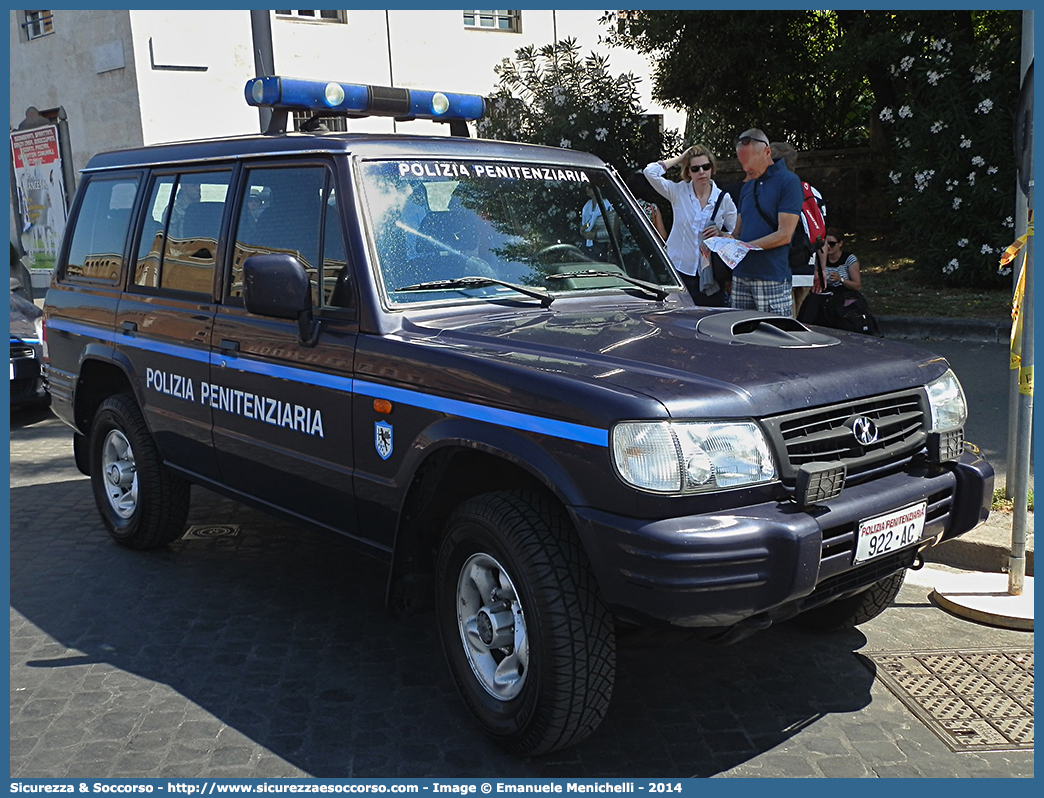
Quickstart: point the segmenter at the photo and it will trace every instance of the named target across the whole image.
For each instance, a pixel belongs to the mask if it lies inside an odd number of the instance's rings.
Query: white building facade
[[[244,83],[256,74],[250,12],[246,10],[87,10],[23,11],[10,11],[10,129],[25,125],[27,109],[36,108],[49,121],[60,120],[68,194],[74,193],[78,173],[95,153],[111,149],[188,139],[258,132],[258,112],[244,103]],[[684,113],[661,107],[651,100],[650,64],[644,55],[599,44],[607,29],[598,21],[603,11],[338,10],[340,11],[270,11],[274,74],[368,84],[489,94],[496,84],[495,66],[522,46],[543,46],[567,37],[575,38],[584,54],[593,50],[608,55],[612,74],[630,72],[641,79],[638,88],[647,113],[663,115],[665,128],[684,129]],[[447,134],[446,126],[422,121],[402,123],[378,118],[346,121],[348,131]],[[11,241],[19,234],[16,194],[12,194]]]

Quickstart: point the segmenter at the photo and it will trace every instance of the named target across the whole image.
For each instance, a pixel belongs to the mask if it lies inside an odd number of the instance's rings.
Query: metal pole
[[[273,45],[270,10],[250,10],[250,14],[255,70],[255,77],[261,77],[275,74]],[[269,128],[273,113],[271,108],[259,107],[260,130],[265,133]]]
[[[1026,567],[1027,510],[1032,443],[1033,381],[1034,357],[1034,235],[1029,235],[1025,247],[1025,259],[1023,269],[1025,277],[1024,292],[1020,313],[1022,322],[1020,367],[1018,371],[1018,417],[1014,456],[1009,453],[1009,462],[1013,463],[1013,488],[1011,496],[1014,503],[1013,510],[1012,539],[1009,566],[1008,593],[1014,596],[1023,595]],[[1029,174],[1020,174],[1020,189],[1026,189],[1028,220],[1032,218],[1034,203],[1033,154],[1034,134],[1031,119],[1022,145],[1030,155],[1028,162],[1018,152],[1020,170],[1028,167]],[[1025,82],[1028,66],[1025,61],[1027,45],[1032,59],[1033,11],[1024,11],[1023,16],[1023,77]]]
[[[1005,467],[1008,477],[1005,481],[1005,498],[1011,499],[1013,495],[1013,481],[1011,477],[1019,444],[1018,431],[1019,385],[1019,370],[1010,370],[1009,382],[1008,427]],[[1020,85],[1034,57],[1034,14],[1032,10],[1023,10],[1022,21]],[[1015,239],[1019,238],[1027,232],[1028,205],[1027,198],[1016,185]],[[1018,283],[1019,270],[1012,268],[1012,291]]]
[[[1013,595],[1022,595],[1026,570],[1027,510],[1030,473],[1030,456],[1032,449],[1033,378],[1034,354],[1034,321],[1033,272],[1034,236],[1030,236],[1025,246],[1025,292],[1022,308],[1022,344],[1018,412],[1017,448],[1014,460],[1013,513],[1012,541],[1009,562],[1008,594]],[[1033,209],[1032,180],[1029,198],[1029,210]]]
[[[394,80],[392,43],[390,31],[390,12],[385,9],[386,33],[386,38],[388,54],[388,62],[389,86],[395,86]],[[393,132],[397,132],[397,121],[392,118]]]

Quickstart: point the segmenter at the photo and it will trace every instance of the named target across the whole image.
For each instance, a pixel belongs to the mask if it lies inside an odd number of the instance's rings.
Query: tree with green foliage
[[[610,25],[607,42],[657,57],[653,73],[653,97],[668,106],[689,111],[685,141],[706,143],[719,153],[730,154],[735,133],[754,127],[763,129],[775,140],[784,140],[803,150],[864,145],[867,135],[865,123],[872,99],[859,65],[833,55],[843,34],[834,12],[812,11],[669,11],[627,11],[607,14],[602,20]]]
[[[996,254],[1013,238],[1015,181],[1011,142],[1019,78],[1020,12],[963,10],[894,12],[854,11],[632,11],[611,13],[602,19],[612,27],[607,41],[658,57],[652,96],[666,105],[690,109],[687,141],[705,141],[720,152],[729,152],[735,132],[751,127],[762,127],[774,140],[786,140],[803,150],[840,148],[869,144],[889,170],[885,185],[895,200],[896,243],[931,281],[980,286],[1000,285]]]
[[[949,15],[968,23],[943,26],[925,13],[902,15],[889,67],[895,105],[884,105],[877,114],[892,144],[892,161],[888,176],[898,224],[897,242],[907,247],[925,278],[951,284],[986,287],[1010,283],[998,269],[999,256],[1014,237],[1016,171],[1012,148],[1013,116],[1018,100],[1019,25],[1007,25],[1001,13],[965,12]]]
[[[538,49],[530,46],[516,50],[514,60],[506,60],[494,69],[498,82],[495,91],[487,100],[487,115],[476,124],[481,137],[576,149],[591,152],[622,171],[635,169],[678,148],[677,131],[661,132],[654,119],[644,114],[636,87],[639,79],[628,72],[615,77],[610,73],[608,57],[594,52],[583,58],[575,39],[566,39]]]

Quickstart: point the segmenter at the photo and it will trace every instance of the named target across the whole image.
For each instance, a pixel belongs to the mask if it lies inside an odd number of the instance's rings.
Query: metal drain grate
[[[1032,650],[973,650],[914,653],[865,653],[877,666],[876,676],[926,725],[954,751],[988,751],[1033,749],[1033,697],[1034,683]]]
[[[216,538],[231,537],[237,536],[240,530],[240,526],[233,524],[224,524],[220,525],[191,525],[180,538],[184,540],[207,540]]]

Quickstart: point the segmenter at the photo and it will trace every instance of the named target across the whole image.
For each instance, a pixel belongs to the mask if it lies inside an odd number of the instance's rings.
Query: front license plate
[[[919,504],[866,520],[860,523],[857,534],[857,543],[854,564],[858,564],[918,542],[922,538],[926,512],[926,501]]]

